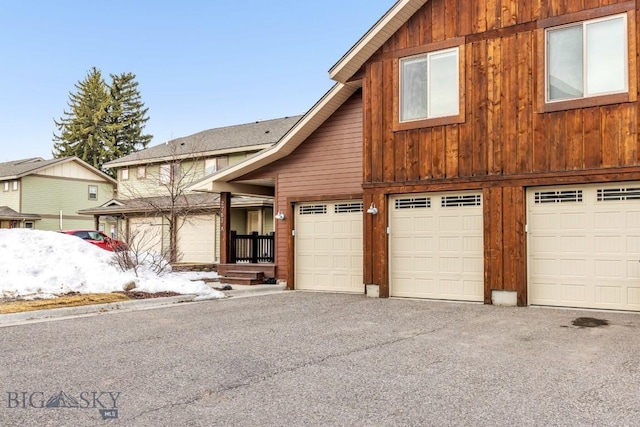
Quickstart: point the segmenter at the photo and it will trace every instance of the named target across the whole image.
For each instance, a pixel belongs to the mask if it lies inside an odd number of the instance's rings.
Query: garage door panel
[[[529,273],[529,303],[534,304],[574,307],[633,310],[639,310],[636,298],[636,283],[640,282],[640,207],[640,197],[627,192],[625,188],[639,183],[618,183],[614,184],[593,184],[552,189],[531,189],[527,190]],[[569,202],[540,203],[536,193],[565,191],[567,195],[569,190],[581,195]]]
[[[595,291],[596,302],[604,304],[609,304],[618,305],[624,302],[623,301],[621,291],[622,291],[620,287],[596,286]]]
[[[627,291],[628,300],[628,304],[637,308],[640,308],[640,287],[629,287]]]
[[[623,236],[594,236],[594,254],[620,254],[626,252],[626,248],[623,243],[626,239],[623,238]],[[580,242],[583,243],[583,247],[585,247],[584,242]]]
[[[178,250],[181,255],[180,262],[207,263],[213,263],[217,261],[216,252],[216,244],[218,231],[216,227],[216,215],[199,215],[190,217],[181,220],[181,225],[177,232],[178,237],[177,242],[178,246]]]
[[[301,204],[296,207],[295,230],[295,289],[341,292],[364,293],[364,287],[362,278],[363,258],[362,252],[363,232],[362,221],[363,209],[361,200],[344,202],[337,201],[319,203]]]
[[[390,296],[473,301],[484,301],[483,216],[480,193],[461,193],[395,196],[390,199]]]

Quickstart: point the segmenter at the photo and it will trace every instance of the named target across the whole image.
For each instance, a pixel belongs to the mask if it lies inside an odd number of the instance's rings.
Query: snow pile
[[[204,299],[223,298],[224,294],[211,288],[201,280],[195,281],[189,280],[197,276],[171,272],[161,276],[142,268],[137,278],[132,271],[123,272],[114,262],[113,254],[74,236],[51,231],[19,229],[0,229],[0,297],[16,297],[39,298],[65,294],[70,292],[87,293],[105,293],[123,290],[128,284],[135,283],[135,291],[152,292],[172,291],[183,294],[196,294],[198,300]]]

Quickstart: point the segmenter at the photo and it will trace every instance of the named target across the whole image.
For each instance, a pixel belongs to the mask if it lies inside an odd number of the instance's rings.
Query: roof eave
[[[357,90],[361,87],[362,81],[357,81],[345,84],[337,83],[289,130],[277,144],[241,162],[226,168],[191,185],[187,190],[194,191],[213,191],[212,182],[229,182],[239,177],[285,157],[290,154],[323,123]]]
[[[398,0],[394,6],[351,48],[329,71],[330,78],[341,83],[345,83],[351,79],[365,63],[404,23],[421,7],[429,0]]]
[[[266,143],[268,144],[253,145],[226,149],[205,151],[201,152],[176,155],[152,157],[144,159],[138,159],[121,162],[117,160],[105,163],[102,167],[110,168],[143,165],[181,160],[195,159],[207,157],[218,156],[228,154],[240,153],[248,151],[259,151],[274,145],[274,143]]]

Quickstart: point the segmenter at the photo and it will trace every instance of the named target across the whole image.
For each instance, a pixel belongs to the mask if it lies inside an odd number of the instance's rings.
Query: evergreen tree
[[[100,71],[93,67],[88,73],[84,80],[75,84],[76,93],[69,93],[68,110],[64,110],[64,116],[59,121],[53,120],[59,132],[57,136],[54,132],[54,157],[76,156],[98,168],[106,161],[107,153],[114,142],[109,130],[108,118],[110,103],[110,97],[107,85],[103,79]]]
[[[68,109],[64,111],[64,116],[59,121],[53,120],[60,134],[54,134],[54,157],[76,156],[99,169],[105,163],[146,147],[153,136],[143,134],[144,125],[149,119],[146,115],[148,110],[141,101],[134,73],[123,73],[119,75],[111,75],[112,84],[108,87],[97,68],[93,67],[88,73],[85,79],[75,84],[76,92],[69,94]]]
[[[110,89],[111,101],[110,119],[112,120],[114,132],[114,158],[120,157],[139,150],[146,148],[153,136],[143,134],[145,123],[150,119],[146,115],[149,108],[144,108],[144,104],[141,100],[141,96],[138,90],[138,83],[135,79],[135,75],[131,73],[123,73],[119,75],[111,75],[112,81]]]

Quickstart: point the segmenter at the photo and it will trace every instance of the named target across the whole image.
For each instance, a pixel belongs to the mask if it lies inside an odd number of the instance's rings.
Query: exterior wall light
[[[378,210],[376,207],[374,202],[372,202],[370,206],[366,211],[368,214],[377,215],[378,211]]]
[[[280,220],[284,220],[285,218],[285,214],[283,212],[279,211],[278,211],[274,217],[275,219]]]

